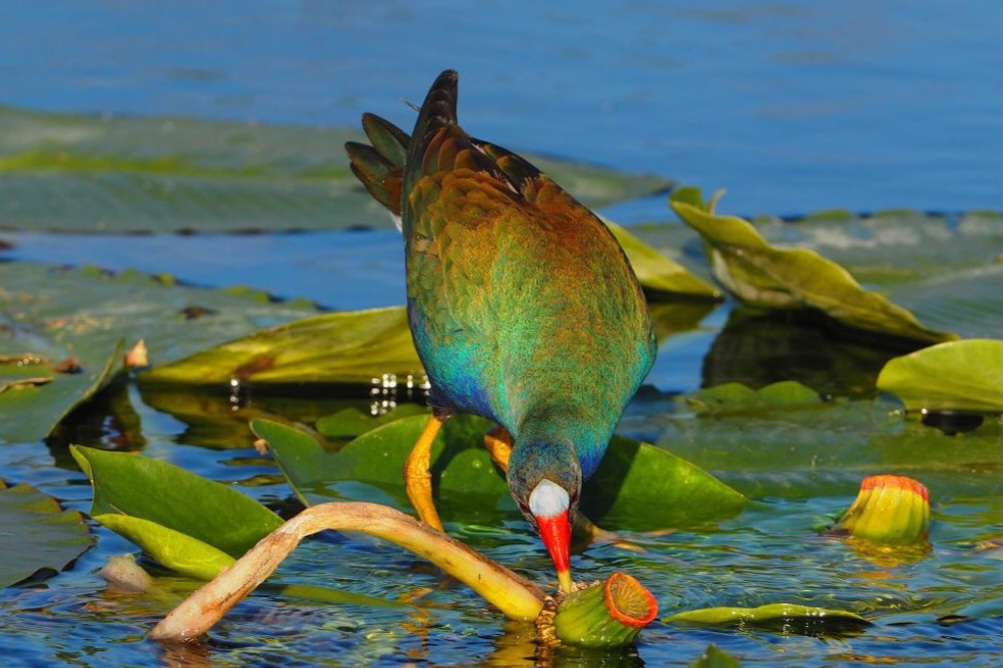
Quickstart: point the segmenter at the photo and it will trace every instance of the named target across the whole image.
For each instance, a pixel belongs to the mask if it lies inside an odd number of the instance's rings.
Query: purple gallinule
[[[625,407],[652,366],[657,346],[644,295],[623,250],[599,218],[526,160],[505,149],[470,137],[457,123],[457,72],[449,70],[437,77],[423,104],[411,136],[378,116],[363,115],[363,126],[373,146],[351,142],[345,145],[355,173],[372,195],[394,215],[404,234],[408,316],[414,342],[429,379],[432,416],[405,464],[405,483],[413,505],[424,523],[442,529],[431,497],[430,448],[442,422],[455,413],[471,413],[494,421],[508,433],[496,446],[512,445],[510,453],[495,454],[503,462],[508,456],[507,483],[519,508],[539,533],[555,565],[561,590],[572,589],[569,558],[570,522],[576,513],[582,484],[596,470]]]

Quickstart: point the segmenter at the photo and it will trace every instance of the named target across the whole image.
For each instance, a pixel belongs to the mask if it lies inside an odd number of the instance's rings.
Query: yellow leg
[[[502,471],[507,473],[512,446],[512,437],[502,426],[496,426],[484,435],[484,441],[485,447],[494,462]]]
[[[430,468],[430,456],[432,445],[444,421],[432,413],[422,433],[412,449],[404,464],[404,476],[406,492],[421,521],[431,527],[442,531],[443,527],[433,502]]]

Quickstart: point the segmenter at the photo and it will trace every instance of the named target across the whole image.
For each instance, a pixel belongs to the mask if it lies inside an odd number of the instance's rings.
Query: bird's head
[[[582,475],[579,460],[570,441],[517,444],[512,453],[507,476],[508,484],[516,502],[528,521],[537,529],[554,564],[561,590],[570,593],[572,582],[570,567],[570,550],[571,524],[577,511],[582,479]]]

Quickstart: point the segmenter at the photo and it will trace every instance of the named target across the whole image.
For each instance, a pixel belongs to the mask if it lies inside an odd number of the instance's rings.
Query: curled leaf
[[[714,212],[715,198],[705,204],[698,189],[682,188],[670,196],[670,205],[683,221],[701,235],[712,271],[716,279],[736,298],[749,305],[770,309],[812,308],[821,311],[844,325],[871,333],[924,342],[938,342],[956,339],[956,335],[923,327],[910,312],[890,302],[882,295],[865,290],[843,267],[807,249],[780,249],[769,244],[750,223],[738,217],[719,215]]]

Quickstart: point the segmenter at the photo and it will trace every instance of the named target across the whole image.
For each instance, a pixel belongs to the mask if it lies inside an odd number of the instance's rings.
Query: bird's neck
[[[569,443],[581,462],[583,478],[589,477],[597,465],[611,436],[611,426],[606,426],[606,421],[596,418],[595,414],[575,406],[563,405],[557,407],[541,405],[525,416],[520,424],[515,437],[516,448],[523,444],[530,447],[556,450],[566,449]]]

